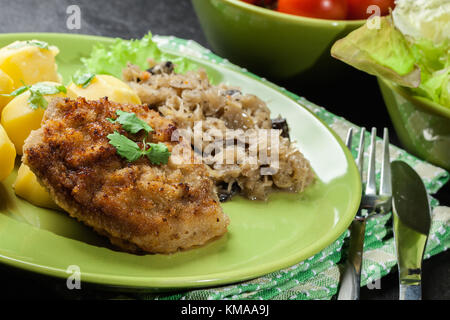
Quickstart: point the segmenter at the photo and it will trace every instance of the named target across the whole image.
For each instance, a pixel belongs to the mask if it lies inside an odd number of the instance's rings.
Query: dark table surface
[[[17,0],[13,1],[1,0],[0,21],[0,33],[25,32],[53,32],[89,34],[129,39],[143,37],[150,29],[153,34],[174,36],[194,40],[204,46],[209,47],[189,0]],[[322,86],[306,84],[302,81],[285,81],[277,83],[317,104],[325,107],[330,111],[347,119],[360,126],[377,127],[379,131],[384,127],[390,128],[392,143],[399,145],[378,88],[375,78],[356,71],[349,71],[345,80],[327,83]],[[65,280],[46,277],[0,265],[0,275],[1,283],[0,298],[34,299],[83,298],[103,298],[114,297],[117,293],[110,293],[99,287],[84,286],[89,290],[67,290]],[[446,251],[424,262],[423,283],[423,295],[425,299],[450,299],[450,252]],[[363,288],[361,293],[362,299],[398,299],[398,275],[394,272],[381,280],[381,289],[373,289]],[[81,10],[81,30],[68,30],[66,23],[67,16],[66,12],[67,6],[77,4]],[[450,188],[447,184],[436,196],[443,205],[450,206]],[[323,86],[326,86],[327,94],[323,94]]]

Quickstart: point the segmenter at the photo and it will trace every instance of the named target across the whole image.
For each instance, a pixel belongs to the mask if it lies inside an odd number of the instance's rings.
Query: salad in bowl
[[[377,76],[386,105],[399,138],[406,149],[424,159],[445,168],[450,169],[450,22],[450,2],[446,0],[397,0],[395,9],[387,17],[380,17],[365,24],[334,44],[331,51],[332,56],[370,74]]]

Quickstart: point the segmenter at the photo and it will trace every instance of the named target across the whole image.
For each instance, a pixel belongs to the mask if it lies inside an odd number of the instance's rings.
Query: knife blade
[[[392,199],[393,211],[393,222],[394,236],[397,255],[399,274],[399,300],[422,300],[421,288],[422,261],[431,225],[431,213],[428,195],[422,180],[418,174],[409,165],[402,161],[393,161],[391,164],[392,184],[393,200]]]

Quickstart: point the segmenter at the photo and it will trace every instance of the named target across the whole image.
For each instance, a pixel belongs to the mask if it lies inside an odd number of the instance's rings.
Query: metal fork
[[[391,211],[391,197],[392,199],[389,145],[389,137],[387,128],[384,129],[383,146],[383,157],[382,161],[380,190],[377,194],[375,168],[376,146],[376,128],[372,128],[367,177],[365,192],[363,193],[360,207],[350,228],[350,242],[346,264],[344,270],[338,295],[338,300],[359,300],[360,296],[360,284],[362,261],[366,222],[368,218],[376,214],[385,213]],[[358,154],[356,162],[361,176],[361,182],[363,179],[364,157],[365,128],[362,128],[359,144]],[[352,143],[353,129],[350,129],[347,134],[346,145],[350,150]],[[363,215],[363,209],[367,210],[368,215]]]

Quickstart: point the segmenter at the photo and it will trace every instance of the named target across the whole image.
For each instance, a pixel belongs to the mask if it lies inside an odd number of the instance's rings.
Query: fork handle
[[[339,291],[338,300],[360,300],[360,284],[363,249],[365,233],[366,219],[357,217],[352,223],[350,229],[350,243],[347,260],[344,271],[342,275],[341,285]]]

